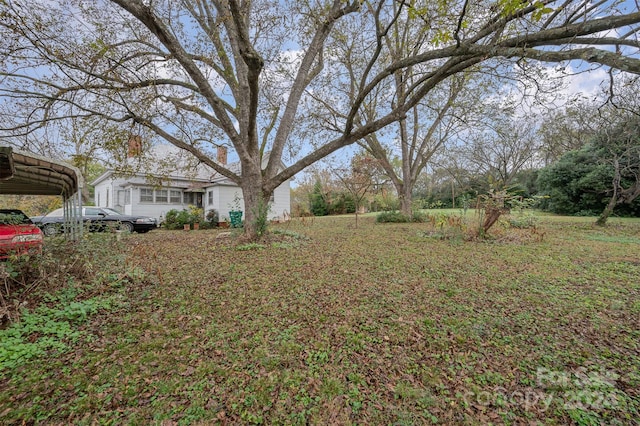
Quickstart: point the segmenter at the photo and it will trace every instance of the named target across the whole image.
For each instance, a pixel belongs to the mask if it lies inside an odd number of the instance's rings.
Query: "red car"
[[[14,209],[0,209],[0,259],[5,259],[14,254],[20,255],[27,254],[38,254],[42,252],[43,236],[42,232],[22,211]]]

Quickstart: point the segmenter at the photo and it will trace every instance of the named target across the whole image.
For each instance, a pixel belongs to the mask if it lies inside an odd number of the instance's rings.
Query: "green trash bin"
[[[238,228],[242,227],[242,218],[243,212],[241,211],[230,211],[229,214],[231,227],[234,228]]]

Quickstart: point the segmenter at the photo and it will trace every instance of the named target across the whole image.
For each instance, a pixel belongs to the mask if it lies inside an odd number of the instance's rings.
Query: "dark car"
[[[41,230],[36,226],[32,222],[21,210],[13,209],[0,209],[0,259],[5,259],[14,254],[21,255],[35,253],[41,253],[43,242],[43,235]]]
[[[110,208],[88,207],[82,208],[82,220],[85,228],[92,232],[99,232],[113,230],[122,230],[132,232],[145,233],[157,227],[157,223],[155,218],[143,216],[136,216],[124,215]],[[53,211],[44,216],[37,216],[30,218],[34,223],[41,228],[45,235],[49,236],[54,235],[64,230],[64,211],[62,208]]]

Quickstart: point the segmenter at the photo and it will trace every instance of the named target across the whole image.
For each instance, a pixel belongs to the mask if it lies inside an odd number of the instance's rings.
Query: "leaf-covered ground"
[[[603,230],[579,220],[546,218],[532,239],[529,230],[497,231],[506,237],[487,242],[432,238],[431,224],[377,224],[368,216],[354,229],[353,218],[326,218],[278,226],[281,232],[262,244],[241,244],[233,238],[215,239],[219,231],[158,231],[126,238],[127,265],[145,269],[147,279],[113,289],[122,300],[117,307],[94,314],[81,328],[82,338],[65,351],[38,357],[18,367],[0,371],[0,423],[85,424],[432,424],[637,424],[640,413],[640,221],[617,221]]]

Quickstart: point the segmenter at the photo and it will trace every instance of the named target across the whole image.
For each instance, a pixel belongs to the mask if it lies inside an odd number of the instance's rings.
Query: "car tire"
[[[125,232],[133,233],[134,231],[134,227],[132,223],[128,222],[121,222],[118,229],[122,231],[127,231]]]
[[[42,230],[44,235],[47,236],[54,236],[58,234],[59,233],[59,229],[57,225],[53,224],[50,223],[43,226]]]

